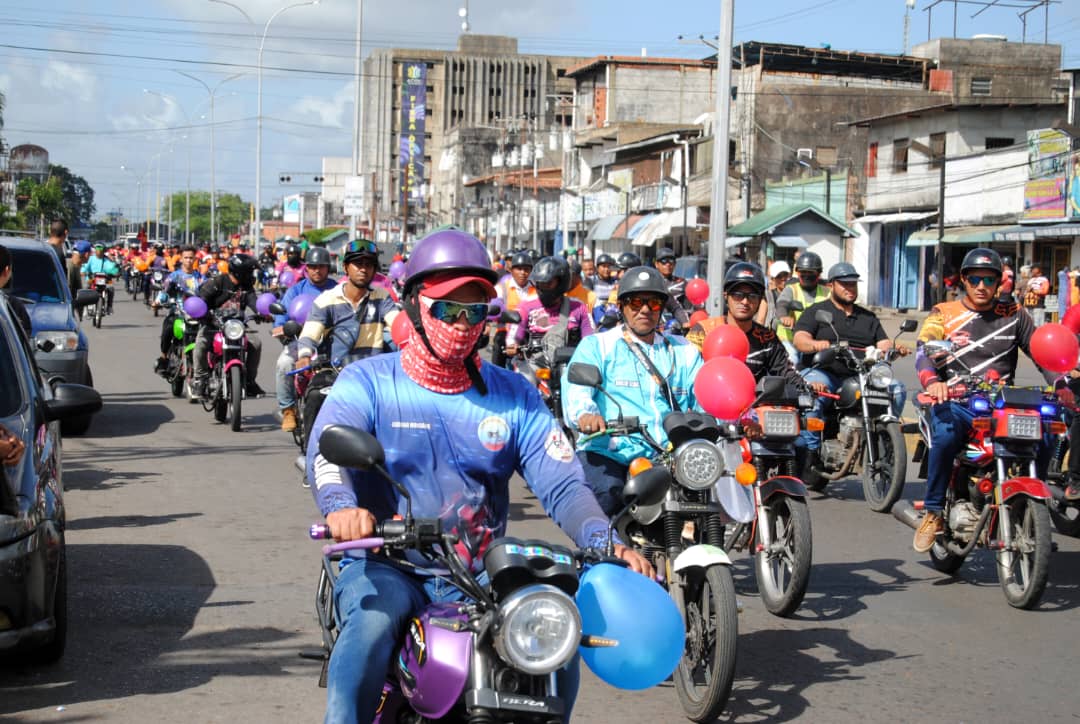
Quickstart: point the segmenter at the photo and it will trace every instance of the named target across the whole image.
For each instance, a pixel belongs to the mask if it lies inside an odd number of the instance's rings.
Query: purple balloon
[[[505,309],[505,301],[501,298],[497,297],[490,302],[489,308],[494,307],[498,307],[494,311],[490,312],[488,318],[493,320],[497,320]]]
[[[190,296],[185,298],[182,305],[185,312],[188,316],[194,319],[199,319],[205,316],[208,311],[207,303],[201,298],[197,296]]]
[[[285,287],[289,287],[293,285],[295,281],[295,274],[290,270],[285,270],[279,275],[278,282],[279,286]]]
[[[389,276],[396,281],[400,280],[405,272],[405,263],[399,260],[393,262],[389,267]]]
[[[264,316],[268,316],[271,314],[270,305],[278,301],[276,295],[270,292],[265,292],[258,297],[256,301],[256,309],[259,314]]]
[[[309,313],[312,305],[315,299],[315,295],[301,295],[292,300],[289,310],[289,317],[302,325],[306,322]]]

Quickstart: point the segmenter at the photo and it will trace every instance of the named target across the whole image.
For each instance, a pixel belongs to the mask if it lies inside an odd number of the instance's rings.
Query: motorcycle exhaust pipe
[[[892,511],[894,518],[913,529],[917,529],[921,522],[921,517],[910,502],[905,500],[901,500],[894,504]]]

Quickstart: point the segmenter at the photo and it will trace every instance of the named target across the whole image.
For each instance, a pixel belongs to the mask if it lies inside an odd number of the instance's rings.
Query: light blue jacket
[[[624,416],[637,416],[641,422],[647,423],[650,435],[661,444],[666,444],[667,438],[662,426],[663,417],[672,409],[649,372],[633,354],[624,338],[623,325],[582,339],[569,364],[579,362],[594,365],[601,370],[605,391],[618,402]],[[681,411],[700,410],[693,389],[693,382],[703,362],[697,348],[681,337],[656,334],[652,345],[637,342],[666,381]],[[618,418],[619,408],[598,390],[569,383],[564,371],[562,382],[564,414],[568,423],[576,429],[581,414],[600,414],[606,421]],[[638,436],[613,437],[600,436],[577,445],[579,450],[596,452],[625,464],[640,456],[652,457],[655,451]]]

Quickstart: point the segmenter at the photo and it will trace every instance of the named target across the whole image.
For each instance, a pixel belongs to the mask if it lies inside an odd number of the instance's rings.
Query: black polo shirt
[[[851,315],[846,315],[829,298],[805,309],[794,326],[794,332],[806,331],[816,340],[833,342],[846,341],[853,347],[866,348],[888,337],[875,314],[859,305],[853,305]],[[845,377],[852,375],[850,369],[840,360],[822,370],[838,376]],[[816,321],[815,314],[819,309],[831,312],[833,316],[832,326],[839,335],[839,341],[829,325]],[[802,354],[800,367],[810,366],[813,354]]]

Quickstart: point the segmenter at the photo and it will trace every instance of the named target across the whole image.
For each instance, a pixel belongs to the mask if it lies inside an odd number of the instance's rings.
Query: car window
[[[66,301],[62,291],[67,282],[60,279],[60,273],[50,253],[23,249],[9,249],[12,255],[13,274],[9,290],[16,296],[36,302],[48,302],[57,303]]]
[[[11,330],[0,328],[0,418],[10,417],[18,413],[22,406],[23,389],[19,381],[18,370],[23,369],[24,365],[17,363],[16,357],[17,351],[12,345],[16,344]]]

